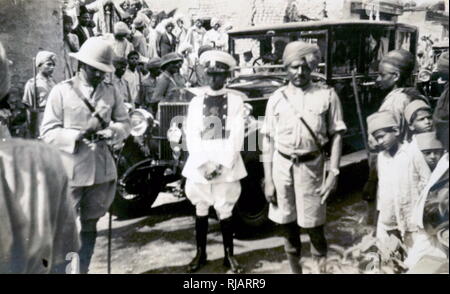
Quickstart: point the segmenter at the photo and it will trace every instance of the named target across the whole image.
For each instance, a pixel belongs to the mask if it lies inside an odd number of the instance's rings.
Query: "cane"
[[[109,211],[108,231],[108,244],[107,263],[107,273],[110,274],[111,274],[111,262],[112,244],[112,217],[111,208]]]

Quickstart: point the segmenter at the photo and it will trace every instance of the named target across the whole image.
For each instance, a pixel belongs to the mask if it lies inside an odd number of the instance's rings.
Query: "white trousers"
[[[235,205],[238,200],[241,193],[241,186],[239,181],[224,183],[204,184],[192,182],[188,179],[186,182],[185,191],[187,197],[196,208],[196,216],[207,216],[209,212],[209,208],[213,206],[221,220],[226,219],[232,216],[232,212]]]

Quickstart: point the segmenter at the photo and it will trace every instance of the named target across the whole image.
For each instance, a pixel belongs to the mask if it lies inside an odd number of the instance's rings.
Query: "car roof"
[[[276,32],[287,32],[294,31],[300,29],[306,30],[309,29],[323,29],[336,26],[393,26],[402,27],[410,29],[417,30],[416,26],[409,25],[401,23],[397,23],[389,21],[381,21],[359,20],[331,20],[329,21],[319,21],[297,22],[269,25],[251,26],[233,30],[232,29],[229,33],[230,36],[236,36],[254,34],[265,34],[267,31],[272,30]]]

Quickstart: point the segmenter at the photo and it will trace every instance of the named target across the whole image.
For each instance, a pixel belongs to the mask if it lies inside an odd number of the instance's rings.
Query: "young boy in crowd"
[[[433,127],[432,122],[432,116],[431,107],[426,103],[423,100],[417,99],[408,104],[405,109],[405,118],[408,124],[410,132],[413,135],[432,131]]]
[[[379,182],[378,187],[377,209],[379,213],[376,235],[381,244],[387,245],[392,235],[405,242],[408,242],[410,231],[413,226],[409,224],[409,215],[412,208],[411,200],[408,194],[403,192],[402,187],[409,186],[409,179],[408,174],[400,171],[408,169],[410,162],[407,150],[407,145],[403,144],[400,140],[399,124],[392,113],[388,111],[382,111],[373,114],[367,118],[369,133],[372,134],[376,141],[382,151],[378,153],[377,161]]]
[[[420,150],[431,172],[436,168],[437,164],[443,156],[445,151],[443,146],[441,142],[437,140],[435,132],[427,132],[416,135],[416,140],[418,149]]]

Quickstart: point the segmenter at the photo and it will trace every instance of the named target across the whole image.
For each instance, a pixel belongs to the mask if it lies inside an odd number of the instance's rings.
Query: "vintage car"
[[[253,27],[231,31],[229,35],[229,51],[238,61],[240,66],[226,87],[244,92],[249,98],[245,101],[247,108],[247,127],[245,147],[242,153],[248,172],[248,177],[242,180],[242,193],[234,214],[240,228],[253,228],[266,223],[268,206],[263,193],[264,172],[260,158],[260,145],[261,139],[258,133],[268,98],[278,88],[286,84],[286,77],[281,64],[281,54],[286,44],[291,41],[300,40],[318,44],[322,53],[322,61],[314,76],[317,81],[335,88],[343,104],[345,119],[348,129],[344,139],[342,166],[348,166],[354,163],[362,162],[366,159],[365,142],[365,117],[375,111],[379,106],[381,99],[377,99],[375,90],[372,86],[375,80],[379,61],[390,50],[403,48],[415,54],[417,39],[417,27],[391,22],[379,22],[363,21],[315,21]],[[171,176],[178,175],[187,156],[179,142],[183,132],[183,117],[187,114],[188,102],[159,103],[158,119],[159,123],[159,134],[152,138],[158,140],[158,158],[148,162],[147,168],[151,168],[150,162],[155,166],[163,166],[166,174]],[[195,95],[196,89],[189,88],[186,92]],[[155,183],[152,187],[160,187],[160,183]],[[154,178],[161,179],[161,175]]]

